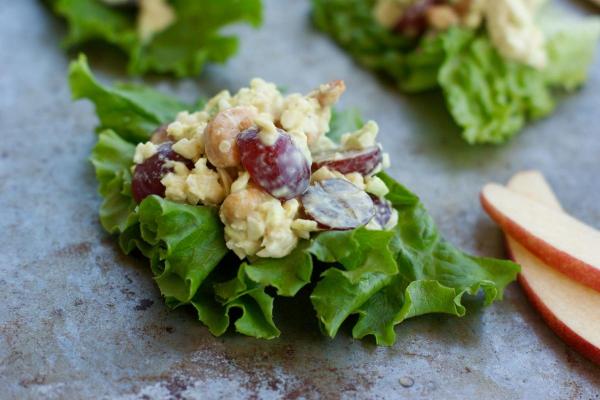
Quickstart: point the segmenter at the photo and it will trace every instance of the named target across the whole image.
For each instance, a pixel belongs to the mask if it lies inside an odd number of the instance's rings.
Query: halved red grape
[[[395,30],[404,35],[413,38],[419,37],[424,34],[428,27],[428,24],[426,14],[429,8],[435,5],[442,4],[443,0],[418,0],[404,10],[402,17],[396,25]]]
[[[172,142],[163,142],[158,148],[157,153],[145,160],[140,164],[136,165],[133,175],[131,188],[134,200],[139,203],[145,198],[150,195],[157,195],[163,197],[165,196],[165,187],[160,181],[167,173],[172,171],[173,167],[166,167],[167,161],[177,161],[182,162],[190,169],[194,168],[193,162],[181,156],[172,149]]]
[[[296,147],[291,138],[286,132],[278,128],[277,137],[273,145],[265,145],[259,136],[259,129],[254,127],[241,132],[237,138],[237,143],[242,165],[248,172],[253,182],[274,197],[284,201],[298,196],[305,192],[309,184],[310,176],[310,166],[304,154]]]
[[[382,161],[382,154],[381,149],[377,146],[373,146],[363,150],[353,150],[341,152],[332,151],[318,154],[313,157],[312,171],[315,171],[324,166],[344,174],[357,172],[363,175],[367,175],[374,171]]]
[[[320,181],[309,187],[301,199],[304,210],[307,215],[318,223],[321,228],[331,230],[349,230],[367,224],[373,217],[375,213],[375,208],[372,199],[368,194],[351,183],[343,179],[329,179]]]
[[[375,220],[382,228],[386,226],[390,220],[392,216],[392,205],[390,201],[384,198],[380,198],[375,196],[371,196],[374,204],[375,209],[375,213],[374,218]]]

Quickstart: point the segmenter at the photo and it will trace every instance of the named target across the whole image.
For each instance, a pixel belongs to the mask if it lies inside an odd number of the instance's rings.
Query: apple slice
[[[511,190],[515,192],[528,197],[557,211],[564,211],[559,201],[548,183],[542,174],[536,170],[529,170],[516,173],[508,182],[507,187]]]
[[[538,311],[549,326],[560,338],[577,351],[594,362],[600,364],[600,294],[592,289],[570,279],[556,270],[546,265],[507,234],[507,243],[509,251],[513,260],[521,265],[521,271],[518,280],[532,304]],[[558,211],[562,209],[560,204],[542,175],[536,171],[527,171],[516,174],[508,183],[509,189],[529,197]]]
[[[528,250],[547,264],[575,280],[596,290],[600,291],[600,232],[593,228],[562,212],[497,184],[488,184],[482,189],[481,200],[483,207],[490,216],[501,226],[505,233],[509,234]]]

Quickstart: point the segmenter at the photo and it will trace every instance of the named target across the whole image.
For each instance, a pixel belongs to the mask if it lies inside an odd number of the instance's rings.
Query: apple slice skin
[[[555,334],[569,346],[579,353],[593,362],[600,365],[600,349],[573,330],[559,319],[552,310],[548,307],[540,296],[534,291],[527,278],[525,273],[520,273],[517,279],[533,307],[538,311],[542,318]],[[507,236],[507,248],[509,256],[516,263],[524,264],[520,257],[516,256],[516,252],[512,250],[511,241],[513,239]]]
[[[566,277],[562,280],[557,279],[558,272],[549,266],[544,265],[509,235],[505,235],[508,254],[512,260],[522,265],[522,270],[518,277],[518,281],[532,305],[540,314],[549,327],[568,345],[585,357],[600,365],[600,346],[593,344],[561,320],[555,311],[548,305],[553,301],[543,294],[539,295],[535,289],[535,279],[540,279],[540,272],[544,274],[544,279],[548,282],[562,294],[566,293],[568,297],[573,297],[573,291],[581,292],[582,299],[577,300],[584,310],[597,308],[600,312],[600,294],[593,292],[588,288]],[[508,188],[514,191],[546,205],[551,208],[562,211],[561,205],[541,173],[537,171],[523,171],[515,175],[508,183]],[[534,275],[536,267],[538,275]],[[576,313],[570,313],[570,317]]]
[[[577,281],[600,292],[600,271],[596,268],[556,248],[542,239],[532,235],[519,224],[506,216],[497,209],[486,197],[484,189],[480,195],[480,199],[482,206],[489,216],[518,242],[539,258],[545,263],[555,268],[564,274]]]

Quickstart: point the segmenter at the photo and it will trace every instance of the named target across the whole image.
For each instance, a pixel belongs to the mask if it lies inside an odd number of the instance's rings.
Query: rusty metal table
[[[567,348],[549,330],[527,302],[517,283],[509,286],[505,300],[487,309],[476,308],[463,319],[434,315],[408,321],[397,327],[398,341],[392,348],[377,347],[370,341],[352,341],[346,328],[334,341],[320,336],[309,303],[277,302],[276,317],[283,331],[278,340],[262,341],[231,334],[214,339],[189,310],[167,311],[144,263],[122,255],[112,239],[103,232],[97,221],[98,199],[93,171],[86,159],[95,140],[92,130],[96,122],[91,104],[71,102],[65,75],[69,58],[57,45],[65,29],[35,0],[3,1],[0,10],[0,289],[0,399],[50,398],[195,399],[232,398],[373,398],[599,399],[600,369]],[[152,80],[158,87],[189,99],[224,88],[236,89],[258,75],[295,91],[306,91],[318,84],[335,78],[344,79],[349,89],[341,104],[361,108],[365,117],[380,122],[383,144],[393,155],[391,174],[420,194],[445,234],[456,244],[477,254],[503,256],[501,234],[480,209],[477,194],[482,184],[490,180],[505,181],[513,172],[525,168],[540,168],[549,178],[568,211],[600,228],[600,66],[597,62],[587,86],[575,95],[565,97],[553,116],[529,126],[522,134],[503,147],[470,147],[460,140],[437,93],[407,98],[356,65],[330,41],[310,28],[308,1],[266,0],[266,23],[261,31],[235,27],[243,38],[241,53],[225,66],[210,66],[200,81]],[[123,77],[112,56],[96,51],[90,59],[104,80]],[[592,13],[581,3],[568,3],[575,12]]]

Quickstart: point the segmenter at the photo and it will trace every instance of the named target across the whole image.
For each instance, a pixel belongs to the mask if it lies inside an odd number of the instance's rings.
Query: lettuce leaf
[[[494,48],[487,35],[476,35],[464,29],[452,29],[444,33],[446,51],[448,55],[439,72],[438,80],[445,96],[448,108],[457,124],[463,128],[462,136],[469,144],[482,143],[502,143],[521,130],[527,120],[542,117],[549,114],[554,108],[554,103],[543,74],[539,71],[525,65],[503,59]]]
[[[309,241],[302,241],[290,255],[279,259],[270,259],[256,258],[252,263],[244,262],[239,266],[236,276],[229,280],[214,284],[214,296],[218,302],[206,295],[192,302],[198,311],[199,318],[209,326],[215,325],[214,331],[224,332],[228,327],[230,320],[229,313],[232,308],[240,310],[242,314],[234,323],[236,330],[241,333],[251,336],[270,339],[279,336],[280,332],[275,325],[273,319],[273,308],[274,298],[265,292],[268,287],[275,288],[278,296],[294,297],[302,287],[310,283],[313,265],[311,256],[307,250]],[[210,316],[208,312],[220,309],[220,314]]]
[[[90,159],[95,168],[97,181],[99,182],[98,192],[103,198],[99,211],[100,221],[105,230],[110,233],[120,233],[127,229],[129,216],[136,207],[130,192],[131,180],[130,168],[135,150],[135,146],[121,138],[114,131],[108,130],[101,133],[91,155]]]
[[[197,74],[201,71],[204,64],[208,62],[214,62],[223,63],[237,52],[238,46],[238,38],[231,36],[224,36],[218,33],[221,27],[238,22],[246,22],[257,28],[261,23],[262,13],[260,0],[172,0],[171,3],[177,12],[177,22],[155,35],[149,43],[139,45],[133,53],[129,71],[135,74],[140,74],[150,71],[165,73],[171,72],[180,77]]]
[[[173,74],[178,77],[198,75],[208,61],[223,63],[237,51],[238,41],[237,37],[223,35],[219,32],[225,27],[234,23],[247,23],[256,27],[261,24],[262,16],[261,0],[171,0],[170,3],[177,15],[174,23],[145,42],[140,39],[137,33],[135,11],[127,8],[110,6],[99,0],[51,0],[50,4],[55,13],[66,19],[69,29],[64,45],[69,48],[86,44],[92,41],[101,41],[116,47],[129,56],[129,73],[137,75],[153,72]]]
[[[436,36],[428,37],[424,40],[420,49],[415,49],[418,43],[411,39],[405,38],[375,23],[372,12],[376,0],[312,0],[313,10],[313,21],[316,27],[334,38],[338,44],[351,54],[356,60],[366,67],[382,73],[396,82],[401,89],[407,92],[416,92],[431,89],[437,87],[437,72],[445,56],[440,40]]]
[[[64,46],[70,48],[86,42],[100,39],[117,47],[126,53],[132,50],[137,42],[137,36],[135,28],[135,17],[130,14],[97,0],[51,0],[49,2],[55,13],[66,19],[69,29],[66,37],[63,42]]]
[[[522,129],[527,121],[547,116],[555,109],[551,91],[554,87],[571,90],[583,84],[593,59],[600,30],[600,24],[597,18],[578,20],[564,16],[563,12],[545,13],[539,21],[547,36],[548,67],[540,71],[503,58],[495,51],[484,29],[474,30],[456,28],[440,33],[428,33],[416,42],[380,26],[373,17],[374,0],[312,0],[315,26],[328,34],[359,62],[393,80],[401,90],[411,93],[440,88],[452,117],[462,130],[462,136],[469,144],[503,144]]]
[[[160,270],[155,279],[164,297],[183,303],[187,303],[193,298],[201,284],[228,252],[225,244],[223,228],[216,208],[204,206],[194,206],[176,203],[154,196],[150,196],[143,200],[138,209],[141,236],[144,241],[154,247],[159,247]]]
[[[353,314],[359,317],[351,333],[358,339],[372,334],[379,345],[391,345],[395,340],[394,326],[407,318],[428,313],[445,313],[461,316],[467,311],[462,301],[464,294],[483,293],[485,305],[501,298],[505,286],[515,278],[519,267],[510,262],[469,256],[442,239],[417,196],[383,173],[379,175],[391,189],[387,197],[399,213],[399,225],[392,231],[370,231],[364,228],[347,231],[322,232],[311,239],[302,241],[289,256],[278,259],[251,258],[242,262],[225,245],[223,227],[216,208],[177,203],[152,195],[137,205],[132,199],[130,189],[132,161],[135,147],[128,139],[148,136],[153,124],[176,110],[156,110],[157,104],[179,104],[175,100],[140,87],[132,91],[100,86],[83,61],[73,63],[71,70],[78,70],[72,82],[73,91],[96,102],[98,111],[112,116],[100,123],[119,129],[101,131],[91,156],[103,201],[100,208],[100,218],[103,226],[109,233],[117,235],[122,250],[127,254],[137,252],[149,259],[150,269],[168,307],[174,308],[186,305],[194,307],[199,318],[214,335],[222,335],[232,324],[237,332],[254,337],[270,339],[281,335],[272,314],[279,296],[293,297],[309,294],[322,330],[330,337],[335,336],[344,322]],[[335,137],[358,128],[363,121],[355,110],[334,112],[330,133]]]
[[[273,305],[274,299],[265,292],[265,286],[255,282],[248,277],[245,270],[247,265],[243,262],[239,268],[236,276],[232,280],[220,283],[214,285],[214,294],[224,310],[227,322],[229,324],[229,309],[236,308],[242,311],[242,315],[234,324],[238,332],[251,336],[262,338],[273,338],[279,336],[280,332],[276,327],[273,321]]]
[[[335,142],[339,143],[343,134],[355,131],[357,127],[361,127],[364,123],[360,113],[357,109],[349,109],[342,111],[334,109],[332,111],[330,122],[330,128],[326,135]]]
[[[391,277],[398,273],[398,269],[391,246],[394,233],[383,231],[369,231],[363,228],[342,232],[325,232],[316,236],[310,248],[311,253],[320,261],[324,263],[337,263],[339,267],[330,267],[321,274],[321,278],[311,295],[311,299],[319,320],[325,333],[331,337],[335,336],[341,325],[347,317],[356,312],[359,307],[390,281]]]
[[[576,20],[572,18],[565,18],[561,14],[548,12],[541,20],[542,27],[547,37],[548,66],[544,71],[545,80],[551,85],[561,87],[566,90],[572,90],[582,85],[587,78],[590,66],[593,62],[600,33],[600,18],[589,18],[582,20]]]
[[[441,237],[431,218],[420,202],[406,202],[410,195],[408,191],[384,173],[379,175],[391,188],[389,199],[399,213],[399,222],[394,230],[395,236],[394,246],[399,272],[387,286],[372,297],[357,311],[360,317],[352,332],[355,338],[362,338],[372,334],[379,345],[392,345],[395,341],[395,333],[393,327],[408,318],[429,313],[445,313],[463,317],[467,309],[461,302],[464,293],[475,295],[481,290],[483,292],[485,305],[501,299],[505,287],[516,278],[520,268],[512,262],[471,256],[457,249]]]
[[[181,102],[169,96],[142,85],[124,84],[118,84],[111,88],[99,83],[91,73],[85,55],[80,55],[77,61],[72,62],[69,69],[69,82],[73,98],[78,99],[86,98],[94,103],[100,123],[99,130],[112,129],[125,139],[135,143],[148,140],[152,131],[161,124],[174,120],[179,111],[190,109],[190,105]]]
[[[520,267],[512,262],[468,256],[443,239],[419,199],[384,173],[380,176],[391,188],[388,198],[399,213],[399,223],[392,232],[368,231],[361,229],[349,232],[329,232],[321,234],[314,239],[311,251],[320,262],[338,262],[343,269],[331,268],[324,272],[311,297],[318,316],[326,334],[333,337],[344,320],[351,314],[358,314],[359,318],[352,331],[353,337],[358,338],[373,335],[378,345],[392,345],[395,341],[394,326],[408,318],[429,313],[446,313],[462,317],[467,312],[461,301],[465,292],[474,295],[482,290],[486,306],[501,298],[505,286],[515,279]]]
[[[312,257],[307,250],[309,242],[304,240],[287,256],[279,259],[269,258],[257,258],[250,264],[245,263],[242,266],[247,277],[254,282],[262,285],[266,287],[270,286],[276,289],[277,295],[291,297],[295,296],[297,292],[310,282],[313,269]]]

